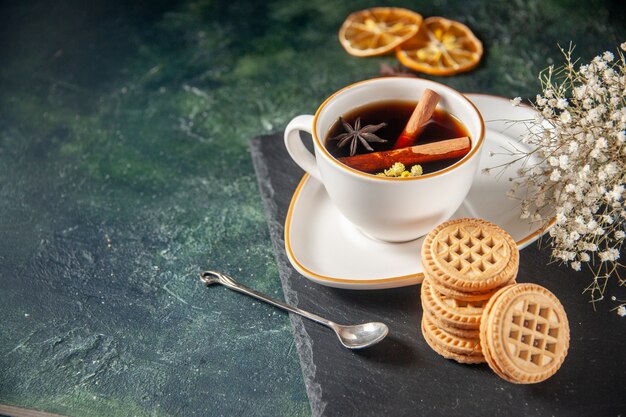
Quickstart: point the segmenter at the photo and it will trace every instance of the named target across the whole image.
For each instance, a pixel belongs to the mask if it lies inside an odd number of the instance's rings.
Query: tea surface
[[[359,143],[356,154],[383,151],[392,149],[407,123],[417,103],[409,101],[400,101],[395,100],[377,102],[358,107],[342,116],[343,120],[354,127],[356,119],[360,118],[360,126],[375,125],[385,122],[387,124],[374,133],[379,137],[388,141],[384,143],[374,142],[368,144],[374,149],[370,152]],[[413,145],[423,144],[466,136],[470,137],[466,128],[458,119],[446,111],[438,108],[415,141]],[[326,137],[324,144],[326,148],[333,157],[338,158],[350,156],[350,145],[338,147],[338,140],[330,140],[346,131],[339,119],[332,125]],[[425,175],[445,168],[457,162],[463,158],[456,158],[447,160],[421,164]],[[373,174],[377,172],[367,172]]]

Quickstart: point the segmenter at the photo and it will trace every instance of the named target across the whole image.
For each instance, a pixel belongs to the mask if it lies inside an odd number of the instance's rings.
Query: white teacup
[[[401,77],[390,77],[367,80],[350,85],[333,94],[321,104],[315,115],[301,115],[294,118],[286,128],[284,136],[286,148],[294,161],[314,178],[323,184],[332,202],[347,219],[367,235],[387,242],[400,242],[412,240],[424,235],[451,216],[462,203],[469,191],[478,168],[484,137],[484,122],[478,110],[466,97],[449,87],[429,80]],[[371,103],[390,100],[417,101],[427,88],[437,92],[441,97],[438,105],[462,122],[470,135],[471,148],[468,154],[456,163],[442,170],[416,177],[404,178],[390,178],[374,176],[351,168],[335,159],[324,146],[324,141],[330,129],[339,117],[358,107]],[[310,133],[313,138],[315,157],[303,144],[299,134],[301,130]]]

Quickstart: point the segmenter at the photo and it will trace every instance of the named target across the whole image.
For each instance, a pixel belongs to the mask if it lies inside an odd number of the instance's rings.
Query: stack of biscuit
[[[432,349],[444,357],[463,363],[477,363],[486,362],[497,375],[510,382],[523,384],[540,382],[552,376],[560,367],[567,353],[569,342],[569,327],[565,311],[556,296],[537,284],[515,284],[519,263],[518,247],[509,234],[499,227],[484,220],[466,218],[443,223],[427,235],[421,252],[425,278],[422,284],[421,297],[423,310],[422,333]]]
[[[496,225],[480,219],[470,219],[466,218],[445,222],[428,234],[422,248],[422,259],[424,275],[421,292],[421,300],[423,309],[422,332],[428,344],[443,357],[463,363],[479,363],[486,362],[482,350],[479,330],[484,309],[493,294],[503,287],[515,283],[519,262],[519,252],[515,242],[508,233]]]

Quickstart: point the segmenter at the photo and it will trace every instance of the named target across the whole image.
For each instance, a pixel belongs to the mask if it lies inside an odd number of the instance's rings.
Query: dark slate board
[[[341,347],[331,330],[297,317],[291,317],[313,415],[318,416],[384,415],[403,416],[472,416],[495,415],[558,416],[569,415],[584,416],[623,415],[626,411],[626,337],[624,333],[625,320],[609,310],[618,304],[610,299],[599,304],[596,312],[582,291],[592,280],[591,273],[577,273],[549,262],[548,252],[535,243],[522,251],[518,282],[538,282],[559,296],[567,312],[571,329],[571,342],[568,356],[560,371],[546,382],[533,385],[514,385],[501,380],[485,365],[462,365],[441,358],[428,347],[420,332],[421,309],[418,286],[387,290],[363,291],[334,289],[314,283],[303,277],[291,267],[284,249],[284,222],[291,197],[303,173],[292,161],[284,148],[281,134],[252,139],[251,149],[280,270],[280,276],[287,301],[338,322],[353,324],[368,321],[383,321],[390,326],[390,336],[379,344],[363,351],[350,351]],[[626,299],[624,288],[608,288],[605,296],[616,295],[618,299]]]

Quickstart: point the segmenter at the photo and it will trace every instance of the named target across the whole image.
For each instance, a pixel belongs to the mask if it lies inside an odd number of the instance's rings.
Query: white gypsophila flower
[[[520,216],[521,219],[526,219],[530,217],[530,212],[526,209],[522,208]]]
[[[538,207],[543,207],[546,203],[546,196],[544,193],[540,193],[536,195],[535,204]]]
[[[565,98],[559,98],[556,102],[556,106],[558,109],[562,109],[562,110],[568,107],[569,104],[567,99]]]
[[[601,104],[597,106],[588,110],[586,120],[591,124],[599,123],[601,119],[601,117],[604,111],[604,108]]]
[[[541,95],[537,95],[536,98],[536,102],[538,106],[544,106],[547,104],[547,100],[542,96]]]
[[[605,170],[608,176],[613,176],[619,173],[619,169],[616,163],[612,162],[610,162],[605,166]]]
[[[603,156],[602,150],[601,149],[596,147],[596,148],[593,149],[590,154],[591,157],[597,160],[601,160]]]
[[[521,104],[521,97],[516,97],[510,100],[512,106],[517,107]]]
[[[626,316],[626,307],[624,305],[620,305],[617,309],[616,311],[619,316],[622,317]]]
[[[554,218],[555,222],[549,230],[552,256],[577,270],[587,263],[601,275],[600,268],[617,272],[620,249],[626,237],[626,61],[622,51],[601,53],[589,62],[578,64],[571,50],[564,52],[565,64],[560,67],[549,67],[540,74],[542,89],[536,96],[534,107],[536,111],[534,118],[523,122],[529,130],[522,140],[532,151],[528,152],[516,149],[510,153],[515,161],[524,161],[517,170],[517,177],[508,195],[521,200],[521,217],[535,222],[546,223]],[[590,291],[602,292],[597,280]],[[521,99],[511,99],[512,105],[520,105]],[[626,53],[626,41],[619,46]]]
[[[581,100],[585,97],[587,88],[586,87],[585,85],[581,85],[576,87],[572,90],[573,97],[578,100]]]
[[[551,108],[553,107],[544,107],[542,114],[545,118],[549,119],[555,114],[553,109]]]
[[[619,257],[619,253],[615,248],[611,248],[604,251],[599,252],[598,255],[599,259],[604,262],[609,261],[614,261],[618,259]]]
[[[624,192],[624,186],[622,185],[615,185],[611,192],[611,196],[614,201],[620,201]]]

